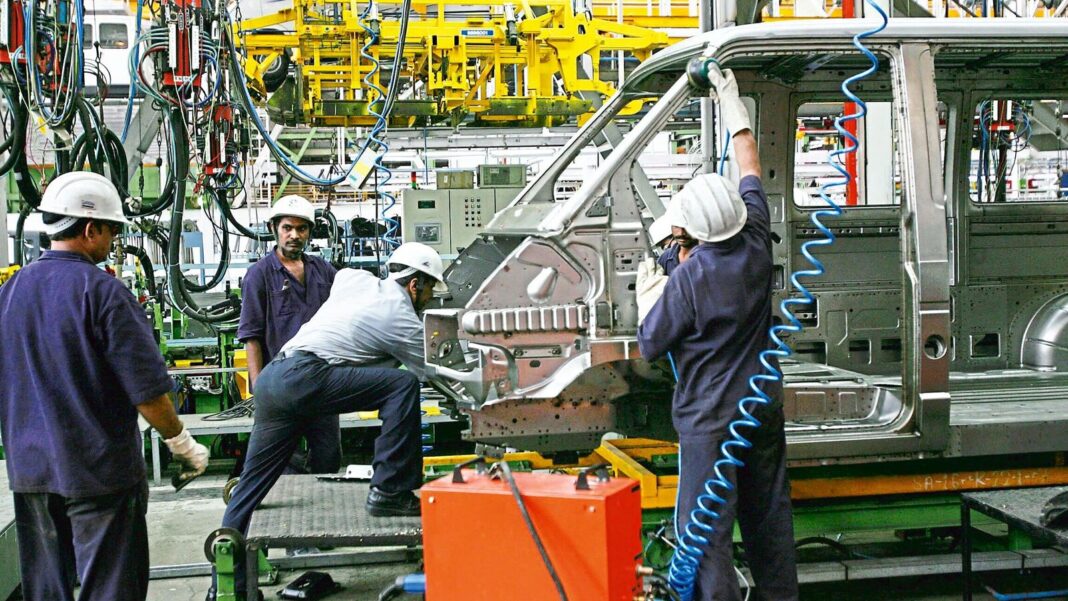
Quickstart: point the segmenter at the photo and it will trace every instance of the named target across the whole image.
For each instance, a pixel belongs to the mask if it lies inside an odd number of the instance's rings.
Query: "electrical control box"
[[[416,190],[408,188],[401,193],[401,207],[404,241],[420,242],[433,248],[446,257],[455,254],[472,243],[479,233],[483,231],[495,215],[512,201],[520,188],[480,188],[473,189]]]
[[[526,184],[526,164],[512,164],[510,165],[480,165],[478,168],[478,183],[480,187],[524,187]]]
[[[507,481],[502,476],[462,469],[459,477],[447,476],[426,484],[420,491],[428,601],[500,601],[542,601],[560,597]],[[590,475],[581,485],[573,475],[538,473],[514,473],[514,479],[534,527],[562,584],[568,600],[630,601],[641,596],[641,579],[637,572],[642,556],[640,491],[637,481],[623,478],[600,480]]]
[[[474,172],[467,170],[443,170],[435,171],[436,181],[436,186],[439,190],[444,189],[470,189],[474,188]]]

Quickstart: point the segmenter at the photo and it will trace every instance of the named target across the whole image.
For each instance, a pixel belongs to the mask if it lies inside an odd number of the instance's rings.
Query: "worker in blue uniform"
[[[412,242],[401,245],[388,259],[389,279],[381,279],[363,270],[345,269],[337,274],[329,300],[264,369],[256,383],[255,420],[239,485],[235,488],[221,524],[246,533],[253,512],[282,474],[285,463],[310,421],[322,416],[357,411],[377,411],[384,425],[374,445],[373,472],[366,508],[371,516],[419,516],[421,504],[413,492],[422,485],[420,382],[426,374],[422,319],[418,316],[432,299],[435,290],[444,291],[444,265],[438,253],[424,244]],[[237,566],[234,583],[239,592],[244,593],[244,568]]]
[[[336,270],[322,258],[305,253],[315,221],[315,211],[310,202],[297,194],[280,198],[274,205],[268,222],[277,242],[272,252],[250,267],[242,282],[242,307],[237,338],[245,343],[249,377],[249,386],[252,390],[261,370],[316,312],[328,298]],[[336,473],[341,466],[341,446],[339,420],[337,415],[325,415],[309,421],[305,430],[308,449],[307,456],[296,450],[287,472]]]
[[[179,420],[169,396],[173,385],[143,309],[122,282],[96,266],[107,258],[114,240],[125,223],[118,192],[109,179],[89,172],[61,174],[46,187],[40,207],[52,248],[0,287],[0,422],[10,488],[13,492],[23,598],[32,601],[74,601],[74,581],[80,581],[79,601],[143,601],[148,593],[149,553],[145,516],[148,494],[144,456],[137,418],[139,412],[164,438],[169,449],[182,465],[181,478],[189,479],[205,471],[209,450],[194,441]]]
[[[667,276],[679,264],[678,255],[679,249],[674,240],[669,215],[665,213],[651,224],[648,231],[655,250],[659,252],[656,263]]]
[[[660,218],[654,222],[650,228],[650,234],[656,244],[662,247],[663,251],[657,259],[656,263],[661,269],[664,275],[669,276],[681,263],[685,261],[698,242],[689,233],[685,228],[670,224],[672,214],[677,214],[677,202],[674,198],[669,204],[668,211]],[[667,228],[668,232],[667,242],[656,240],[662,232],[660,228]]]
[[[640,324],[637,338],[642,356],[651,361],[671,354],[677,367],[678,379],[672,405],[673,420],[680,440],[679,531],[684,531],[706,482],[714,476],[713,463],[719,456],[719,445],[729,437],[728,424],[738,417],[737,402],[751,393],[747,383],[752,375],[764,372],[758,356],[770,346],[767,332],[772,323],[772,259],[769,209],[761,181],[761,169],[756,142],[732,72],[711,73],[725,127],[733,133],[734,156],[742,173],[739,186],[716,174],[699,175],[680,191],[670,212],[673,227],[683,228],[700,243],[693,247],[688,258],[668,278],[647,267],[640,272],[637,284]],[[753,411],[761,426],[745,432],[754,447],[735,451],[746,466],[728,473],[737,488],[718,492],[727,499],[726,507],[714,506],[721,514],[699,566],[694,599],[738,601],[742,598],[732,559],[732,524],[738,519],[749,566],[755,581],[757,599],[780,601],[798,599],[798,592],[789,485],[786,475],[784,422],[781,382],[762,382],[761,387],[774,401]]]

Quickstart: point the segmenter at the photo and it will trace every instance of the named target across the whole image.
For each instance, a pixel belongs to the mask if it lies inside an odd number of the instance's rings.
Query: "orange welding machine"
[[[460,469],[421,488],[424,558],[428,601],[550,601],[561,598],[561,586],[569,601],[630,601],[641,596],[641,516],[639,484],[626,478],[609,479],[604,471],[574,475],[539,473],[513,473],[502,463],[487,470],[483,462],[474,469]]]

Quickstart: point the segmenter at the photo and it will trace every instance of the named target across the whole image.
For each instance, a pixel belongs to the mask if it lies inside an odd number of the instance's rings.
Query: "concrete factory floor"
[[[203,546],[206,536],[219,525],[224,508],[220,490],[226,478],[222,476],[205,476],[177,494],[168,486],[152,486],[148,517],[151,548],[151,563],[155,567],[200,564],[204,568]],[[875,601],[904,600],[940,601],[960,598],[959,576],[937,576],[923,578],[810,585],[802,587],[802,598],[822,601],[830,599]],[[328,598],[338,600],[371,601],[399,575],[410,573],[418,569],[417,563],[379,563],[370,565],[322,568],[344,587],[342,591]],[[202,601],[210,584],[209,576],[155,579],[150,584],[149,601]],[[1019,590],[1039,590],[1046,577],[1030,574]],[[280,583],[288,583],[302,573],[303,569],[281,573]],[[266,599],[274,599],[280,585],[265,588]],[[988,600],[994,597],[985,594],[976,594],[976,600]],[[282,550],[273,550],[272,557],[284,555]],[[339,549],[331,552],[356,551]]]

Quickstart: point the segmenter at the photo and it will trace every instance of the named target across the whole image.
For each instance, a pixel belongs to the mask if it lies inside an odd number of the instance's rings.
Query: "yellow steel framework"
[[[574,11],[571,0],[414,0],[401,65],[402,88],[411,93],[398,101],[393,113],[393,124],[407,126],[451,120],[454,124],[470,115],[480,122],[496,125],[551,126],[592,111],[591,96],[612,94],[614,86],[600,78],[601,60],[622,52],[641,60],[670,43],[667,33]],[[377,20],[365,16],[367,4],[346,0],[295,0],[293,8],[236,23],[235,30],[247,52],[246,71],[252,81],[260,81],[270,64],[289,48],[300,73],[297,81],[289,81],[275,92],[269,104],[275,118],[290,124],[302,123],[333,126],[372,125],[367,104],[375,99],[363,81],[374,65],[360,54],[371,35],[366,28],[378,30],[378,39],[367,51],[385,66],[393,64],[399,29],[398,11],[400,0],[378,1],[377,12],[387,16]],[[387,75],[380,71],[370,77],[376,86],[385,87]],[[264,33],[279,28],[293,28],[291,33]]]

